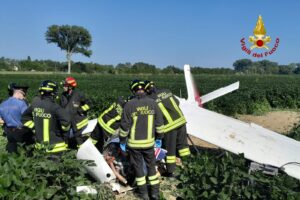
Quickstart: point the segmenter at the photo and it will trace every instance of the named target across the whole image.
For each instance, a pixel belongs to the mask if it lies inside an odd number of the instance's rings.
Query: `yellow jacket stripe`
[[[153,122],[154,116],[152,115],[148,115],[148,122],[147,126],[148,124],[147,135],[147,140],[150,140],[152,138],[153,126]]]
[[[88,124],[88,119],[87,118],[85,119],[80,122],[76,124],[77,129],[81,129],[82,128]]]
[[[24,126],[30,128],[31,130],[34,126],[34,123],[31,119],[30,121],[27,121],[24,125]]]
[[[135,133],[136,125],[138,117],[136,116],[134,116],[133,119],[133,124],[131,128],[130,137],[130,139],[128,140],[134,141],[135,139]]]
[[[185,124],[186,122],[186,121],[182,113],[176,103],[174,99],[171,96],[170,100],[173,106],[180,116],[181,117],[177,119],[173,121],[173,120],[169,113],[165,107],[161,102],[159,103],[158,104],[158,105],[164,116],[167,120],[167,124],[165,124],[163,131],[165,133],[166,133]]]
[[[158,105],[166,119],[167,119],[168,123],[169,124],[173,122],[173,121],[169,113],[162,103],[160,103],[162,102],[158,103]]]
[[[120,136],[123,137],[127,137],[129,133],[129,131],[125,131],[122,129],[120,129]]]
[[[70,125],[66,126],[61,125],[62,130],[64,131],[68,131],[70,129]]]
[[[161,126],[157,127],[156,128],[156,133],[164,133],[164,125]]]
[[[107,132],[114,135],[116,131],[117,130],[112,129],[110,126],[112,124],[116,121],[122,119],[120,118],[122,117],[118,116],[119,118],[114,119],[116,118],[114,118],[110,120],[106,123],[104,122],[103,117],[105,115],[111,111],[115,106],[115,104],[112,105],[101,114],[98,118],[98,122],[102,128],[104,128],[106,132]],[[115,121],[113,121],[111,120],[115,119]]]
[[[180,118],[174,121],[170,124],[165,125],[164,128],[164,133],[166,133],[185,124],[186,122],[185,118]]]
[[[86,111],[90,109],[89,105],[85,104],[86,105],[81,106],[82,110]]]
[[[49,119],[43,119],[43,141],[45,142],[49,142]]]

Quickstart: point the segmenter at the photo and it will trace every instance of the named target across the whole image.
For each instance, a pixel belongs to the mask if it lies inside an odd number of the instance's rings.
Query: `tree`
[[[248,68],[249,69],[252,64],[252,61],[248,59],[242,59],[235,61],[233,64],[235,71],[241,72],[245,72]]]
[[[92,54],[92,51],[87,48],[90,47],[92,40],[90,33],[84,28],[79,26],[75,26],[65,25],[60,26],[56,25],[51,25],[53,26],[48,27],[48,29],[45,35],[46,35],[46,39],[48,43],[55,43],[61,50],[66,51],[66,55],[68,63],[68,74],[72,73],[71,72],[71,56],[75,53],[80,53],[88,57]]]

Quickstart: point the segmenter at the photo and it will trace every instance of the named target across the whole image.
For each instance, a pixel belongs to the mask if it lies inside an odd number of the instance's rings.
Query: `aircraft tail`
[[[201,108],[202,106],[202,104],[199,91],[198,91],[193,79],[191,72],[190,66],[186,64],[185,66],[184,64],[184,71],[185,79],[188,95],[188,96],[187,100],[191,102],[195,102],[196,101]]]

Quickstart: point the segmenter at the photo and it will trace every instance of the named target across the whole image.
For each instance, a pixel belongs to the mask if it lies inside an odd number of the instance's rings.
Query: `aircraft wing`
[[[300,142],[262,127],[253,123],[249,124],[205,109],[198,106],[196,101],[192,102],[184,99],[180,99],[180,106],[187,121],[187,132],[189,134],[234,153],[239,154],[243,153],[246,158],[256,162],[271,165],[283,169],[288,174],[300,180]]]

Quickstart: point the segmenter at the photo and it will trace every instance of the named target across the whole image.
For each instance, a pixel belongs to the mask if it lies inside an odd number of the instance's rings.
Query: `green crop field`
[[[194,77],[198,88],[201,94],[205,94],[209,92],[232,83],[236,81],[240,81],[240,89],[231,94],[224,96],[205,105],[209,109],[223,113],[228,115],[261,113],[273,109],[298,109],[300,106],[300,78],[297,76],[282,76],[269,75],[261,76],[250,75],[246,76],[240,75],[199,75]],[[158,86],[164,88],[169,88],[176,96],[187,97],[184,79],[183,75],[105,75],[88,75],[73,75],[78,81],[80,90],[84,91],[89,98],[93,101],[95,114],[100,111],[112,101],[119,96],[125,96],[130,95],[129,86],[130,80],[135,79],[147,79],[155,81]],[[29,102],[33,96],[37,94],[39,83],[43,80],[49,79],[60,83],[66,76],[61,74],[57,75],[53,74],[45,75],[38,74],[32,75],[24,75],[0,74],[0,100],[7,98],[7,83],[14,82],[30,86],[28,97]]]
[[[176,172],[180,175],[175,186],[168,182],[162,183],[162,199],[169,199],[163,194],[170,193],[179,199],[300,199],[300,181],[283,174],[274,177],[265,175],[259,172],[248,174],[249,161],[245,160],[242,155],[238,156],[220,150],[216,151],[200,149],[200,155],[194,154],[185,166]],[[4,151],[5,137],[0,138],[0,199],[114,199],[112,192],[103,184],[96,183],[88,176],[80,163],[75,160],[75,151],[67,153],[61,162],[55,162],[42,152],[36,152],[28,157],[24,150],[18,155],[9,155]],[[201,95],[240,80],[240,89],[230,94],[208,103],[205,107],[212,110],[233,116],[237,114],[259,114],[274,109],[289,109],[298,110],[300,106],[300,78],[296,76],[279,76],[213,75],[199,75],[194,77]],[[89,118],[97,117],[103,109],[119,96],[130,96],[129,85],[131,79],[146,79],[155,81],[159,87],[168,88],[176,95],[183,97],[187,96],[183,75],[79,75],[75,74],[79,87],[94,104]],[[7,98],[7,84],[13,82],[30,86],[28,97],[29,102],[37,93],[40,81],[48,79],[59,82],[67,76],[60,74],[0,74],[0,100]],[[98,191],[98,196],[87,196],[77,194],[75,188],[79,185],[94,185]],[[299,139],[300,128],[296,128],[290,134]]]

